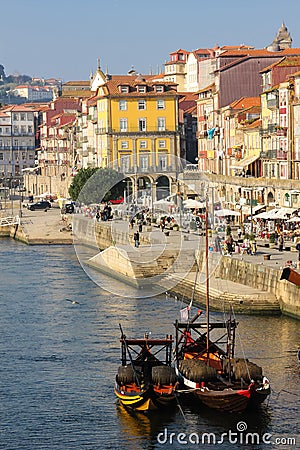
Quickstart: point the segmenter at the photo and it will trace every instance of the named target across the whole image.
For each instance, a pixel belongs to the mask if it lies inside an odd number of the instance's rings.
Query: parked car
[[[117,199],[111,199],[106,203],[114,205],[119,204],[125,203],[124,202],[124,197],[120,197]]]
[[[51,208],[51,205],[49,201],[38,201],[38,202],[28,205],[28,209],[32,211],[39,210],[47,210]]]

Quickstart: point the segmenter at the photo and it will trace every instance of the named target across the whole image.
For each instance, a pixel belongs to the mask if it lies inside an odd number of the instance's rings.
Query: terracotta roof
[[[251,129],[257,128],[261,126],[262,122],[263,121],[259,118],[257,119],[250,124],[245,125],[246,128]]]
[[[213,83],[209,85],[204,88],[199,90],[199,91],[196,92],[197,94],[203,92],[205,92],[211,90],[215,87],[215,83]]]
[[[180,49],[176,51],[170,53],[170,55],[173,55],[179,53],[189,54],[190,52],[191,51],[187,51],[183,49]]]
[[[110,80],[107,81],[106,86],[108,90],[110,95],[119,96],[139,96],[143,97],[156,96],[168,96],[177,95],[176,83],[155,80],[155,77],[150,75],[142,76],[142,80],[138,80],[136,76],[122,75],[113,75]],[[148,86],[151,90],[145,93],[135,91],[137,85],[144,85]],[[125,85],[130,87],[135,90],[133,90],[128,93],[121,93],[119,89],[119,85]],[[169,89],[161,93],[154,90],[155,85],[163,85],[168,87]]]
[[[233,46],[227,45],[220,47],[220,49],[225,50],[241,50],[250,49],[254,49],[254,47],[252,46],[250,46],[243,44],[239,45],[231,45]]]
[[[91,93],[91,91],[89,90],[79,90],[73,89],[75,90],[70,90],[63,92],[61,98],[65,99],[68,98],[72,99],[73,97],[80,98],[86,98],[90,97]]]
[[[65,83],[63,83],[63,86],[71,86],[75,85],[80,86],[90,86],[90,81],[69,81]]]
[[[300,55],[298,56],[288,57],[284,57],[282,58],[260,71],[260,73],[264,73],[270,70],[275,67],[286,67],[299,66],[300,64]]]
[[[180,109],[184,112],[189,113],[193,113],[195,109],[196,111],[197,106],[196,102],[198,98],[198,97],[195,93],[191,93],[187,92],[188,93],[184,93],[180,94],[179,103],[179,109]]]
[[[261,101],[260,97],[243,97],[237,100],[236,100],[230,104],[230,107],[233,109],[245,109],[254,106],[259,106],[261,105]]]

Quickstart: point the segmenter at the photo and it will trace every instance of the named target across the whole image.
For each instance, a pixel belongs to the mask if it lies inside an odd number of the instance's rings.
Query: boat
[[[210,322],[209,294],[208,235],[208,199],[206,205],[206,256],[205,262],[206,298],[206,321],[198,321],[202,314],[200,310],[190,319],[189,315],[191,310],[199,268],[197,267],[194,288],[191,301],[189,306],[181,310],[181,321],[175,321],[175,368],[179,383],[179,391],[193,395],[205,406],[221,412],[241,412],[250,406],[259,405],[270,395],[270,382],[262,373],[262,368],[245,358],[235,358],[235,341],[237,324],[232,307],[230,309],[229,318],[221,322]],[[216,335],[214,339],[210,338],[214,334]]]
[[[115,395],[123,406],[132,410],[146,412],[174,407],[176,404],[176,394],[177,380],[175,369],[171,366],[172,358],[172,346],[174,341],[171,335],[167,335],[165,338],[159,339],[150,338],[147,332],[143,338],[127,338],[124,334],[120,324],[121,334],[121,365],[118,369],[115,380]]]

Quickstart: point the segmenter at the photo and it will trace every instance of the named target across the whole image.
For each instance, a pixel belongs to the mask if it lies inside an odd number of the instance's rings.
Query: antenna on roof
[[[131,65],[131,69],[128,71],[128,75],[136,75],[137,73],[133,65],[132,67]]]
[[[100,59],[98,56],[97,63],[97,69],[100,70]]]

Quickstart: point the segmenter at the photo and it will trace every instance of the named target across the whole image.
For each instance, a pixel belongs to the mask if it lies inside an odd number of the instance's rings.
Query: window
[[[143,140],[141,141],[140,142],[140,149],[147,149],[147,141]]]
[[[127,118],[121,118],[120,121],[120,132],[126,132],[128,127],[127,120]]]
[[[19,130],[18,127],[19,126],[15,126],[13,127],[13,131],[16,135],[17,134]]]
[[[24,121],[26,120],[26,116],[25,113],[21,113],[20,118],[23,122]]]
[[[138,110],[146,110],[146,101],[144,100],[139,100],[138,103]]]
[[[147,170],[148,168],[148,155],[141,155],[140,158],[140,170],[143,171]]]
[[[122,155],[120,158],[120,168],[122,173],[126,173],[129,172],[130,162],[130,156],[128,155]]]
[[[165,122],[165,118],[163,117],[159,117],[158,120],[158,131],[165,131],[166,127]]]
[[[0,147],[2,147],[3,146],[3,142],[1,138],[0,143]]]
[[[18,120],[18,114],[13,114],[13,120]]]
[[[139,123],[139,131],[141,132],[145,132],[146,130],[146,119],[144,118],[139,118],[138,125]]]
[[[26,126],[22,125],[21,128],[21,133],[26,133]]]
[[[26,160],[26,153],[24,152],[22,152],[22,160]]]
[[[2,128],[0,128],[0,134],[2,134]]]
[[[158,162],[159,168],[160,170],[165,171],[167,170],[167,156],[165,155],[159,155],[158,158]]]
[[[2,153],[0,153],[0,160],[4,160],[4,154]]]
[[[164,140],[159,140],[158,143],[158,148],[162,149],[160,148],[166,148],[166,141]]]
[[[145,93],[146,91],[146,86],[144,85],[141,85],[137,86],[137,89],[139,93]]]
[[[121,149],[128,149],[129,145],[128,146],[128,141],[121,141]]]
[[[34,155],[33,154],[29,154],[29,160],[33,160],[34,159]]]
[[[15,139],[14,142],[13,146],[14,145],[16,147],[18,147],[19,144],[17,139]]]
[[[165,101],[163,100],[157,100],[157,108],[158,110],[162,110],[165,109]]]
[[[157,85],[156,88],[156,92],[164,92],[164,86],[160,85]]]
[[[33,131],[33,130],[32,126],[28,126],[28,133],[32,133]]]
[[[122,110],[127,110],[127,101],[125,100],[120,100],[119,103],[119,110],[124,111]]]
[[[119,87],[121,93],[128,93],[129,91],[129,86],[125,85],[121,85],[120,88]]]

